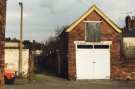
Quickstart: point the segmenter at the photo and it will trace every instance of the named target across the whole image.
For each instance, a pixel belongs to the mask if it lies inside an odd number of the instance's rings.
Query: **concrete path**
[[[119,81],[103,80],[88,80],[74,81],[70,81],[56,77],[49,76],[45,75],[46,76],[40,75],[36,75],[36,77],[34,81],[32,82],[30,82],[26,80],[17,80],[15,84],[13,85],[6,85],[6,89],[135,89],[135,81]]]

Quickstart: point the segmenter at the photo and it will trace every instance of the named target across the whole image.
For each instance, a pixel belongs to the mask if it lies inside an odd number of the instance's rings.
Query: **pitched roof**
[[[135,37],[135,30],[133,28],[132,30],[128,30],[124,29],[123,36],[124,37]]]
[[[94,11],[95,11],[108,23],[119,33],[123,32],[122,31],[117,25],[104,14],[96,5],[93,5],[87,12],[83,14],[80,18],[70,25],[70,27],[65,31],[68,32],[69,32],[73,30],[74,28],[75,27],[81,22],[91,13]]]

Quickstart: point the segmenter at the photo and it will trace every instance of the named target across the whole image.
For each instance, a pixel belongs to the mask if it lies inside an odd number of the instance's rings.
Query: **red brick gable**
[[[115,30],[119,33],[121,33],[122,32],[120,28],[111,20],[95,5],[94,4],[91,8],[78,19],[72,24],[71,25],[66,31],[67,32],[69,32],[73,30],[74,28],[75,27],[80,23],[86,19],[90,14],[94,12],[98,13],[99,16],[103,18],[101,19],[104,19],[109,25],[110,23],[110,27],[111,25],[114,29]],[[93,14],[93,16],[94,16],[94,15]],[[91,20],[92,20],[92,19],[91,18]]]

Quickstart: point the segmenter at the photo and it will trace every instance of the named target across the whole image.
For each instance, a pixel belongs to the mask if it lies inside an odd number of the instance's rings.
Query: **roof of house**
[[[19,42],[5,42],[5,48],[8,49],[19,49]],[[24,48],[24,45],[23,46]]]
[[[128,30],[124,32],[123,33],[123,37],[135,37],[135,30]]]
[[[5,47],[19,47],[19,42],[5,42]]]
[[[70,25],[70,27],[65,31],[68,32],[69,32],[73,30],[74,28],[75,27],[81,22],[91,13],[94,11],[95,11],[108,23],[119,33],[123,32],[122,31],[117,25],[104,14],[96,5],[94,5],[86,12],[78,19]]]

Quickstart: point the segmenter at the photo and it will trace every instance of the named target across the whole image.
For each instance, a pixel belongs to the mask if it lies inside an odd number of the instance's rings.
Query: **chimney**
[[[131,21],[131,17],[130,16],[126,16],[125,23],[126,21],[126,30],[131,30],[132,26]]]
[[[131,25],[132,23],[132,29],[135,30],[135,16],[132,16],[132,20]]]

